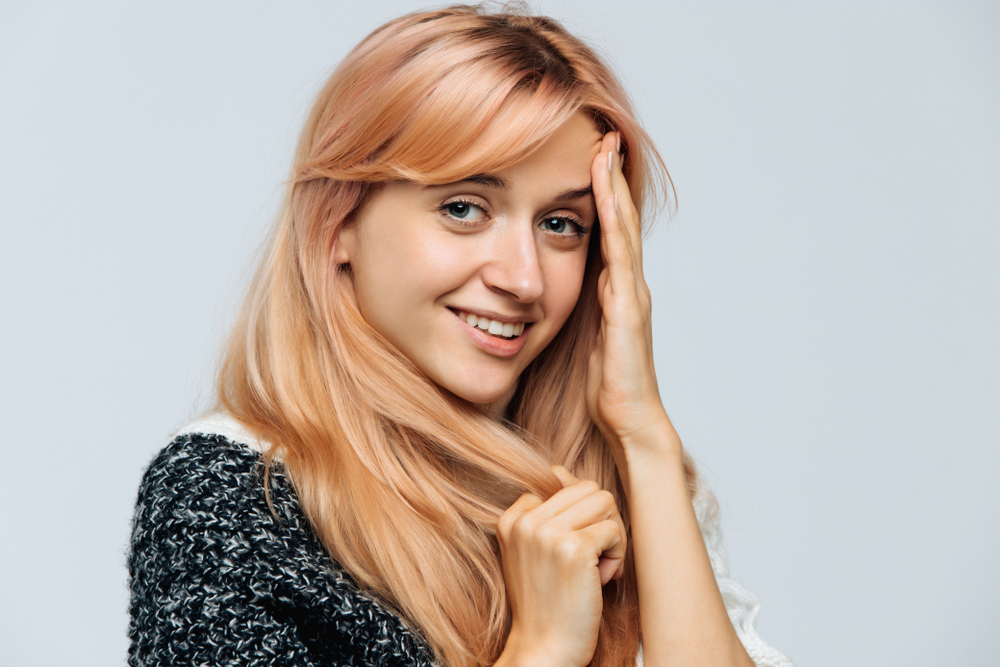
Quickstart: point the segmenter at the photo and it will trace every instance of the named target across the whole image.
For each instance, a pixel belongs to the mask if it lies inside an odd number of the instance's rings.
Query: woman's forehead
[[[501,189],[510,185],[504,175],[513,170],[528,168],[544,160],[563,160],[564,168],[568,170],[572,168],[574,161],[587,169],[590,161],[596,153],[603,135],[591,115],[578,110],[562,123],[538,132],[531,136],[522,137],[523,141],[513,144],[507,142],[506,129],[485,136],[464,151],[449,157],[446,151],[442,151],[442,160],[425,174],[410,179],[424,184],[443,185],[461,181],[478,183]],[[581,160],[583,153],[591,154]]]

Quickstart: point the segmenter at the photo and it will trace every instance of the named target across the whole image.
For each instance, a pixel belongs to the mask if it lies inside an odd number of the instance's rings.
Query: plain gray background
[[[616,64],[675,179],[680,205],[674,220],[660,222],[647,244],[647,276],[655,297],[658,373],[665,405],[721,501],[734,575],[761,598],[760,634],[802,666],[1000,665],[998,622],[1000,330],[1000,12],[996,3],[741,2],[535,2],[597,45]],[[136,486],[151,456],[209,397],[212,365],[251,259],[276,209],[296,134],[313,93],[347,50],[378,24],[425,2],[6,2],[0,6],[0,403],[5,467],[0,484],[0,665],[122,665],[127,645],[125,552]]]

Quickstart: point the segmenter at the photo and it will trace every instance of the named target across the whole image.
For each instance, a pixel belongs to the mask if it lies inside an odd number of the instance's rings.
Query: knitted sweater
[[[351,665],[431,667],[431,655],[418,636],[380,602],[365,594],[324,550],[304,516],[296,496],[279,463],[270,474],[273,515],[265,500],[259,444],[231,418],[216,416],[191,424],[152,461],[140,485],[128,560],[131,588],[129,665],[287,666],[308,667]],[[717,526],[707,496],[699,493],[693,501],[727,610],[740,638],[759,667],[792,667],[786,658],[759,639],[754,629],[757,600],[729,578]]]

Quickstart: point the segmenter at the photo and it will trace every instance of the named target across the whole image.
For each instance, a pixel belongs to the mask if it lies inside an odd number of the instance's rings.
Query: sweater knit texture
[[[191,425],[151,462],[139,490],[128,560],[131,590],[128,665],[284,666],[311,667],[350,665],[430,667],[433,663],[429,650],[398,616],[367,594],[328,556],[308,522],[279,462],[272,467],[270,479],[273,514],[266,503],[260,447],[234,421],[219,417]],[[755,635],[756,599],[727,576],[724,553],[707,499],[695,497],[695,505],[726,607],[741,640],[758,667],[792,667],[790,662]]]

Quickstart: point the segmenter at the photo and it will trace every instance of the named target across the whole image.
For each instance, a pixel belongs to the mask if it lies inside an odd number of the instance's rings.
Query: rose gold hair
[[[229,340],[217,380],[220,405],[271,445],[267,466],[277,457],[290,475],[305,512],[328,552],[361,586],[393,608],[424,638],[440,663],[451,666],[492,664],[503,649],[511,622],[495,533],[497,517],[526,490],[547,498],[562,487],[547,467],[555,462],[615,493],[627,525],[628,507],[608,445],[588,417],[584,394],[587,361],[599,322],[595,283],[602,264],[595,233],[583,288],[577,307],[557,337],[524,373],[503,426],[431,382],[362,318],[354,300],[349,267],[338,267],[333,260],[338,231],[381,182],[401,179],[440,184],[513,165],[533,152],[570,117],[583,110],[602,131],[621,131],[626,176],[640,211],[652,190],[666,194],[667,175],[614,75],[593,51],[551,19],[507,11],[490,15],[481,8],[462,6],[402,17],[376,30],[350,53],[322,89],[301,136],[284,210]],[[626,578],[608,584],[594,665],[634,665],[639,642],[636,583],[628,566]],[[697,483],[693,468],[688,466],[689,486]]]

